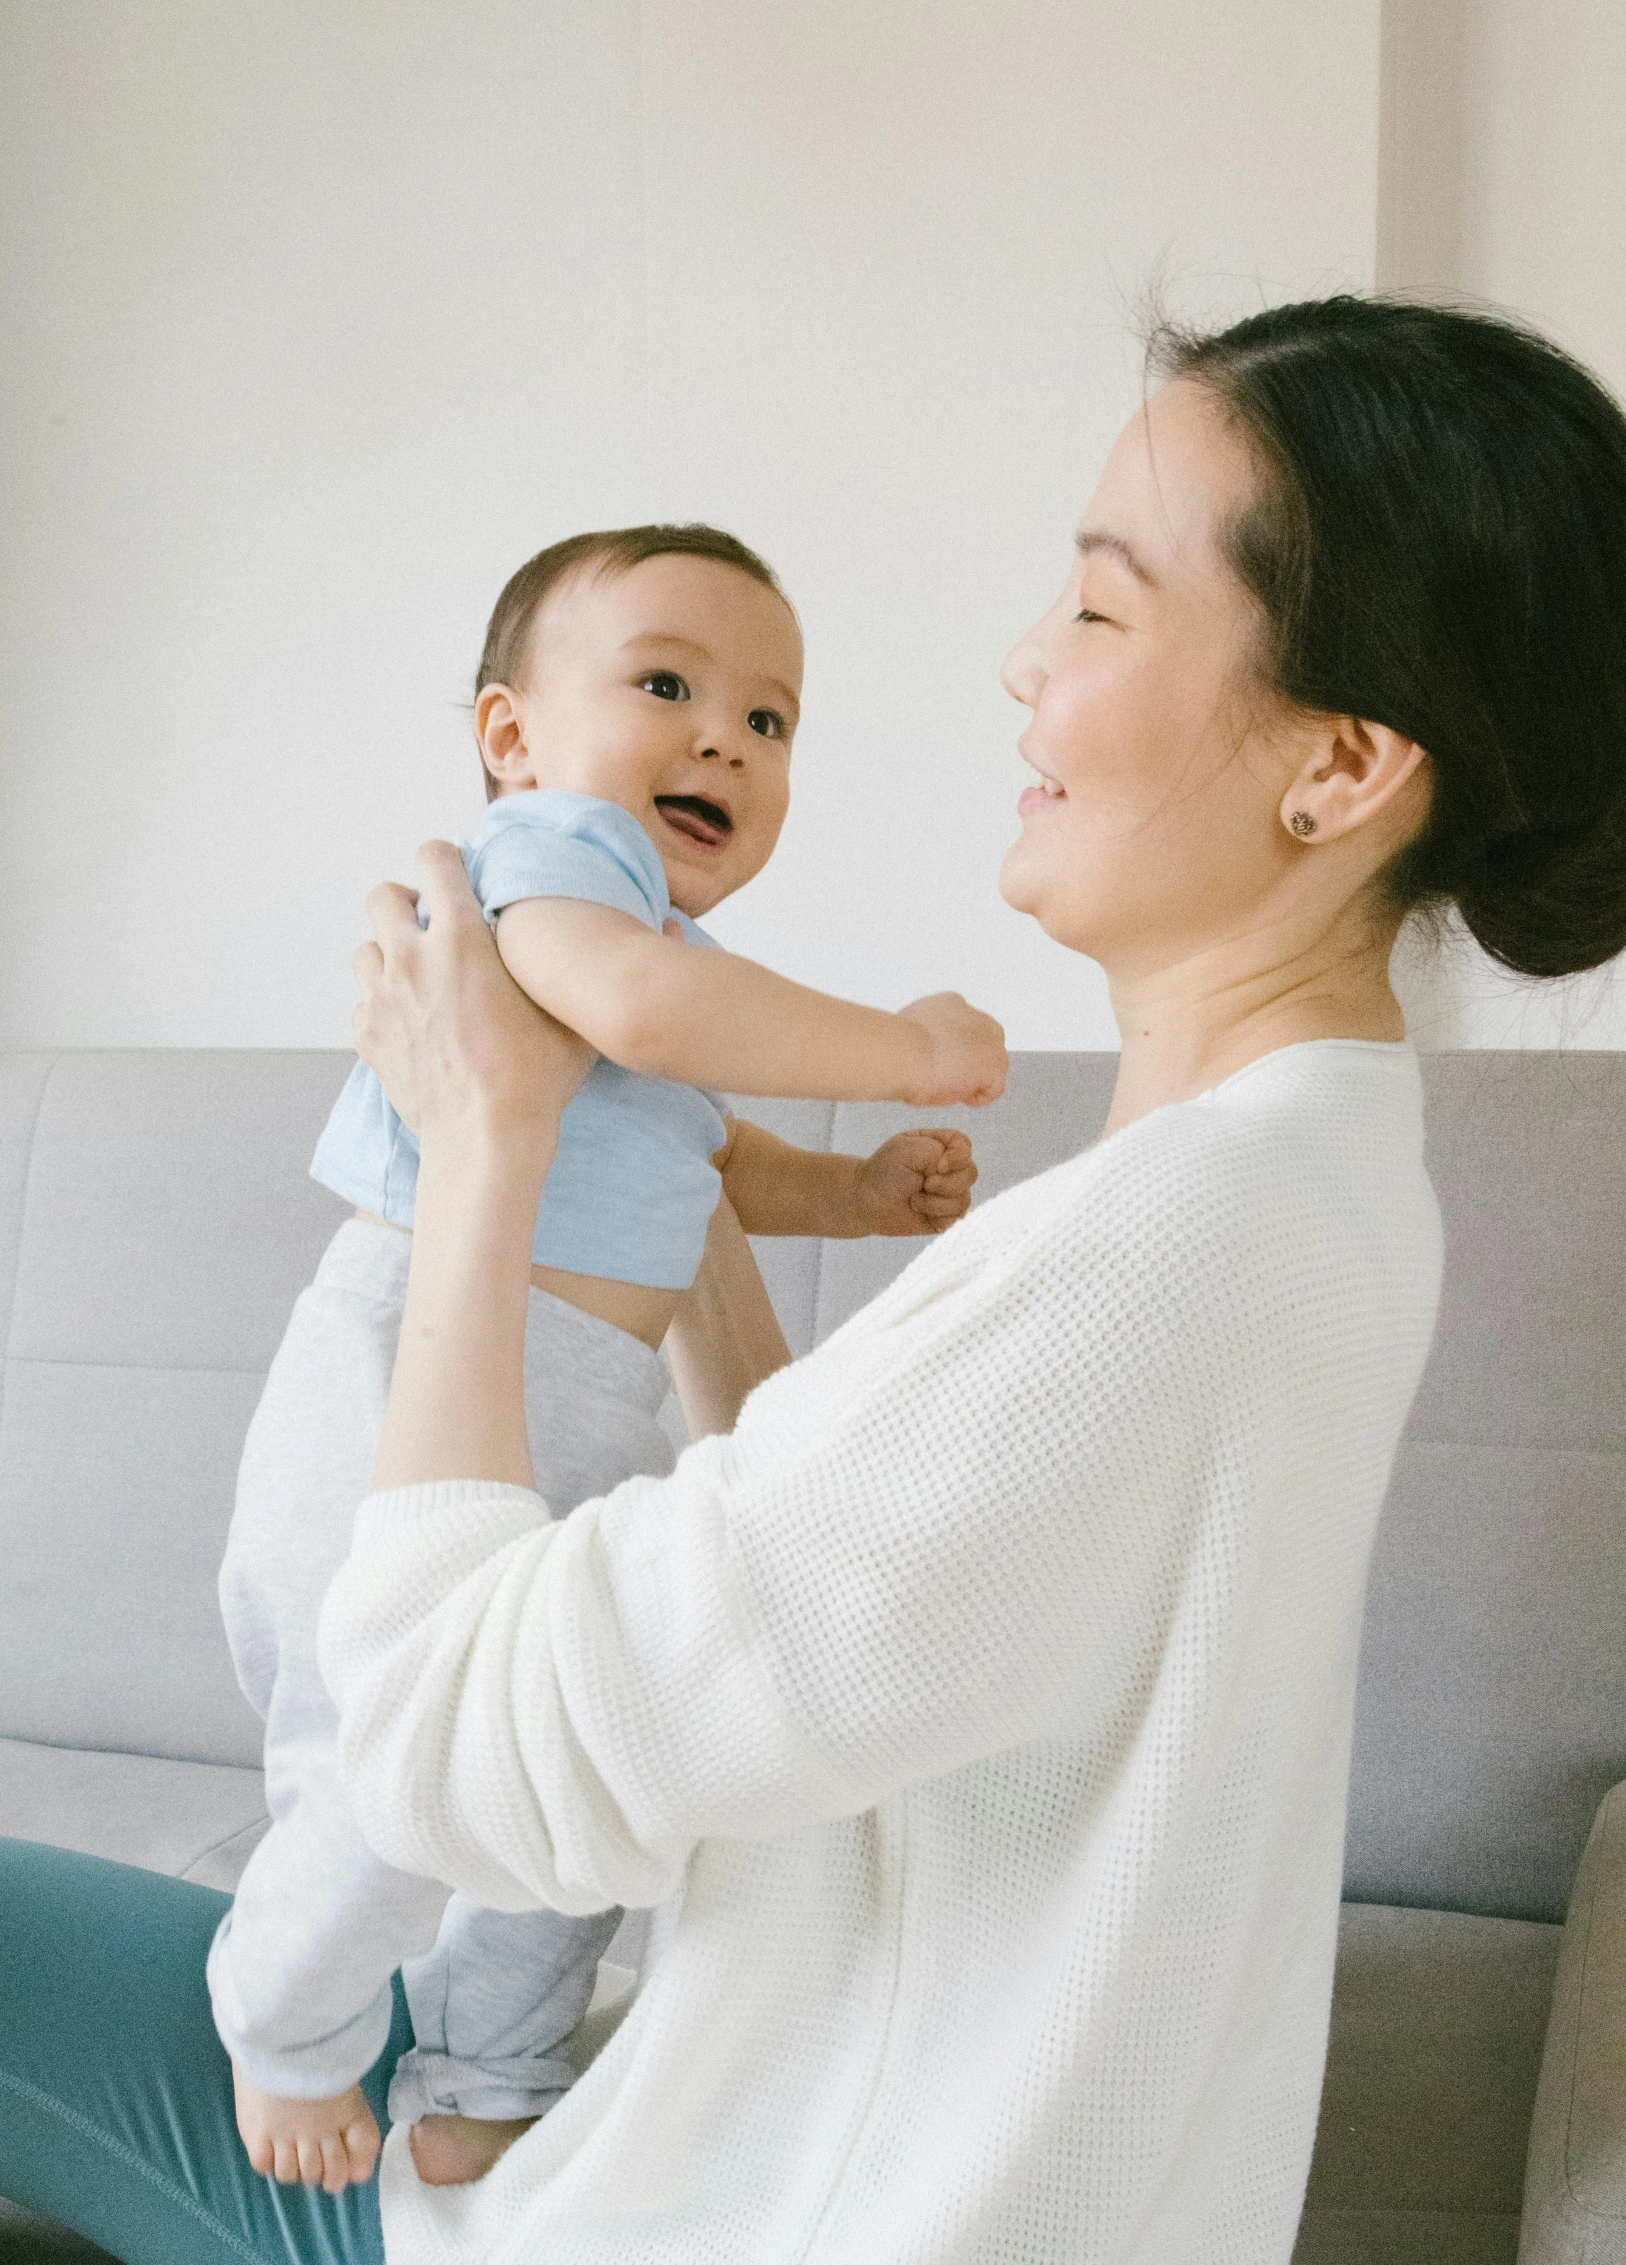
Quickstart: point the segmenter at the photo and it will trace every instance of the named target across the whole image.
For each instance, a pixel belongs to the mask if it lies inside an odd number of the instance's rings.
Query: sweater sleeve
[[[1122,1223],[1063,1216],[961,1284],[927,1273],[912,1300],[905,1281],[817,1353],[758,1389],[733,1436],[692,1447],[667,1480],[635,1479],[555,1525],[527,1492],[473,1481],[411,1488],[370,1499],[323,1614],[322,1667],[340,1707],[345,1771],[363,1833],[390,1863],[447,1881],[495,1907],[648,1905],[672,1890],[701,1838],[770,1838],[869,1807],[889,1793],[1021,1743],[1063,1733],[1098,1740],[1107,1768],[1136,1733],[1193,1560],[1231,1546],[1204,1526],[1205,1477],[1261,1428],[1250,1404],[1257,1376],[1286,1391],[1285,1342],[1261,1343],[1251,1241],[1197,1205],[1185,1224],[1165,1218],[1154,1243]]]

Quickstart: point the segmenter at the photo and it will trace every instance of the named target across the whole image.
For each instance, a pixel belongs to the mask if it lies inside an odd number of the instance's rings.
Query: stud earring
[[[1290,829],[1297,838],[1307,838],[1316,832],[1316,821],[1312,815],[1305,811],[1299,811],[1292,814],[1290,821]]]

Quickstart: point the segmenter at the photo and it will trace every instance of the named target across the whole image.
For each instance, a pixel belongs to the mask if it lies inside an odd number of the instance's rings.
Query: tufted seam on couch
[[[130,1758],[246,1775],[260,1775],[260,1764],[230,1760],[224,1761],[191,1753],[179,1754],[155,1750],[150,1746],[116,1746],[104,1744],[87,1744],[78,1737],[51,1738],[32,1731],[24,1735],[9,1731],[0,1731],[0,1749],[11,1747],[34,1748],[51,1753],[60,1752],[93,1757],[101,1756]]]
[[[199,1376],[238,1376],[263,1378],[267,1372],[263,1366],[219,1365],[188,1361],[146,1361],[134,1359],[99,1361],[66,1357],[8,1354],[7,1364],[18,1368],[71,1370],[89,1373],[142,1373]]]
[[[1498,1451],[1506,1454],[1573,1460],[1626,1458],[1626,1433],[1582,1446],[1563,1445],[1521,1435],[1499,1440],[1484,1433],[1454,1433],[1426,1427],[1406,1428],[1401,1446],[1454,1449],[1475,1452]]]
[[[243,1842],[249,1843],[250,1851],[262,1839],[269,1828],[269,1816],[262,1816],[245,1825],[235,1828],[199,1850],[189,1859],[179,1876],[191,1881],[201,1867]]]
[[[3,1332],[4,1354],[0,1358],[0,1422],[4,1415],[6,1378],[12,1358],[12,1344],[18,1300],[17,1295],[27,1234],[28,1216],[34,1181],[34,1164],[38,1130],[46,1099],[62,1060],[60,1051],[51,1054],[37,1093],[26,1141],[14,1247],[10,1272],[10,1288]]]
[[[1573,2143],[1577,2118],[1577,2094],[1588,2041],[1587,2011],[1591,1994],[1596,1992],[1597,1955],[1593,1926],[1609,1882],[1609,1870],[1601,1860],[1591,1870],[1587,1882],[1587,1903],[1580,1955],[1580,1983],[1575,2021],[1569,2046],[1562,2162],[1565,2190],[1574,2209],[1594,2227],[1619,2227],[1626,2222],[1626,2214],[1618,2209],[1600,2210],[1577,2189]],[[1595,1830],[1607,1842],[1618,1814],[1626,1821],[1626,1785],[1617,1785],[1603,1800]]]
[[[811,1292],[809,1304],[811,1330],[816,1344],[824,1283],[825,1262],[828,1245],[826,1237],[817,1237],[813,1239]],[[826,1111],[823,1135],[824,1150],[828,1154],[835,1153],[837,1114],[838,1103],[830,1102],[825,1105]]]

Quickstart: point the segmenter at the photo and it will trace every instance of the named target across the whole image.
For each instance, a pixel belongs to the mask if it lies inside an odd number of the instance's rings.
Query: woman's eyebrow
[[[1117,559],[1143,584],[1154,589],[1159,587],[1157,580],[1125,539],[1107,530],[1082,528],[1075,534],[1075,548],[1085,557],[1098,553],[1104,553]]]

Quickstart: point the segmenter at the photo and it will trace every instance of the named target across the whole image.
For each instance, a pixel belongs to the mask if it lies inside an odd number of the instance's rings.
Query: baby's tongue
[[[690,838],[707,846],[716,846],[726,838],[723,829],[696,810],[684,804],[662,800],[658,806],[665,821]]]

